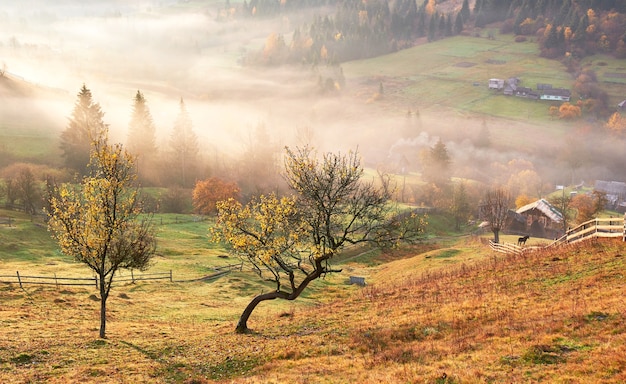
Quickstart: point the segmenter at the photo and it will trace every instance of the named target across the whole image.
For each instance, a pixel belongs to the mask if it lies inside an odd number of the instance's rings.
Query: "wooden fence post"
[[[173,278],[172,271],[171,268],[169,272],[170,272],[170,282],[173,282]]]
[[[132,269],[130,270],[131,274],[131,282],[134,284],[135,283],[133,270]]]
[[[21,280],[19,273],[19,271],[16,271],[19,284],[21,289],[23,289],[22,283]]]
[[[57,276],[56,273],[54,273],[55,285],[58,291],[59,287]]]

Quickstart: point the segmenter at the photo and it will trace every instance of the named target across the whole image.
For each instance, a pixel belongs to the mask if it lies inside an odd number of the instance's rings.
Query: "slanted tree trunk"
[[[247,321],[258,304],[264,301],[277,299],[294,300],[303,292],[310,282],[320,277],[326,270],[323,266],[323,261],[327,260],[332,255],[330,254],[323,256],[315,261],[315,269],[310,273],[306,277],[291,293],[283,291],[278,291],[261,294],[255,297],[247,306],[240,317],[235,330],[236,333],[245,333],[249,332],[249,328],[247,326]]]

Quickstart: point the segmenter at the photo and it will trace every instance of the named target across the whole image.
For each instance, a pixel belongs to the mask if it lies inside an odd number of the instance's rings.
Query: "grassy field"
[[[452,247],[407,251],[375,256],[386,260],[383,264],[368,266],[355,257],[342,265],[345,271],[315,282],[305,296],[294,302],[269,302],[261,304],[248,323],[255,332],[245,335],[234,335],[233,328],[238,315],[253,295],[272,288],[249,279],[246,273],[236,272],[212,281],[125,284],[115,287],[109,302],[108,340],[97,340],[98,303],[95,289],[28,286],[21,290],[15,285],[0,284],[0,382],[188,383],[225,382],[242,383],[394,383],[417,382],[444,383],[531,382],[572,383],[618,383],[626,380],[626,331],[624,324],[626,309],[623,299],[624,242],[596,242],[551,253],[539,252],[516,257],[492,254],[479,238],[459,238]],[[367,287],[346,285],[350,274],[365,276]]]
[[[343,65],[345,74],[355,81],[363,78],[376,77],[381,78],[384,86],[387,78],[400,82],[392,89],[385,91],[386,96],[391,94],[398,106],[411,105],[419,105],[422,109],[446,107],[465,112],[490,115],[508,119],[525,120],[531,119],[539,123],[545,123],[550,121],[548,111],[549,103],[505,97],[502,93],[489,90],[487,86],[490,78],[520,77],[522,86],[536,88],[536,83],[548,83],[556,87],[571,88],[573,80],[558,61],[543,59],[538,56],[536,43],[530,42],[514,43],[511,36],[499,35],[495,39],[461,36],[421,45],[386,56],[352,62]]]

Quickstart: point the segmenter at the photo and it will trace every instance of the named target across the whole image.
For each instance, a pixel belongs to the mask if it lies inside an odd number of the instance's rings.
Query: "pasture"
[[[0,382],[170,383],[289,383],[469,382],[538,381],[591,383],[595,382],[616,383],[626,380],[626,346],[623,298],[624,243],[618,242],[593,242],[571,249],[515,256],[495,255],[477,238],[459,238],[446,248],[402,250],[386,255],[366,255],[365,264],[358,256],[340,264],[345,271],[315,282],[303,297],[293,302],[268,302],[261,304],[250,320],[251,334],[240,335],[233,332],[237,317],[253,295],[272,288],[249,277],[248,273],[235,271],[216,280],[126,283],[115,286],[109,301],[108,339],[97,339],[98,304],[95,287],[78,288],[0,285]],[[365,276],[367,286],[347,285],[349,275]],[[15,261],[3,262],[2,269],[15,269]],[[210,263],[210,255],[188,256]],[[384,258],[386,263],[369,263],[374,258]]]
[[[421,126],[430,132],[445,132],[450,136],[455,134],[455,127],[463,126],[465,134],[479,129],[481,122],[487,121],[491,131],[494,145],[531,150],[536,144],[536,138],[541,138],[541,142],[559,142],[577,123],[558,120],[550,116],[549,107],[561,103],[504,96],[501,91],[489,90],[487,85],[490,78],[520,77],[522,86],[536,89],[538,83],[549,83],[555,88],[566,88],[572,90],[575,79],[560,62],[539,57],[537,45],[535,41],[513,42],[513,36],[495,34],[493,40],[486,37],[459,36],[421,45],[384,56],[342,64],[351,93],[364,101],[377,91],[380,83],[384,88],[384,97],[376,102],[386,113],[401,115],[410,110],[420,112]],[[608,92],[611,103],[615,105],[626,97],[626,87],[621,77],[607,77],[606,74],[622,73],[626,70],[621,62],[601,55],[583,60],[583,68],[592,68],[597,72],[600,86]],[[574,93],[571,98],[574,103],[579,99]]]

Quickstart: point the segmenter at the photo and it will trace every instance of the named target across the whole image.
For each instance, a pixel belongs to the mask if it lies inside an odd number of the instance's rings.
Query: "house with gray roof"
[[[614,181],[607,181],[597,180],[594,186],[594,190],[605,194],[607,201],[607,208],[612,210],[616,210],[623,213],[626,208],[626,183],[622,182]]]
[[[545,199],[540,199],[516,210],[516,212],[526,218],[526,233],[527,233],[534,237],[550,238],[554,239],[560,237],[563,232],[563,223],[564,219],[562,213]]]
[[[570,102],[571,94],[570,90],[561,88],[553,88],[549,89],[543,89],[539,99],[544,100],[559,101]]]

